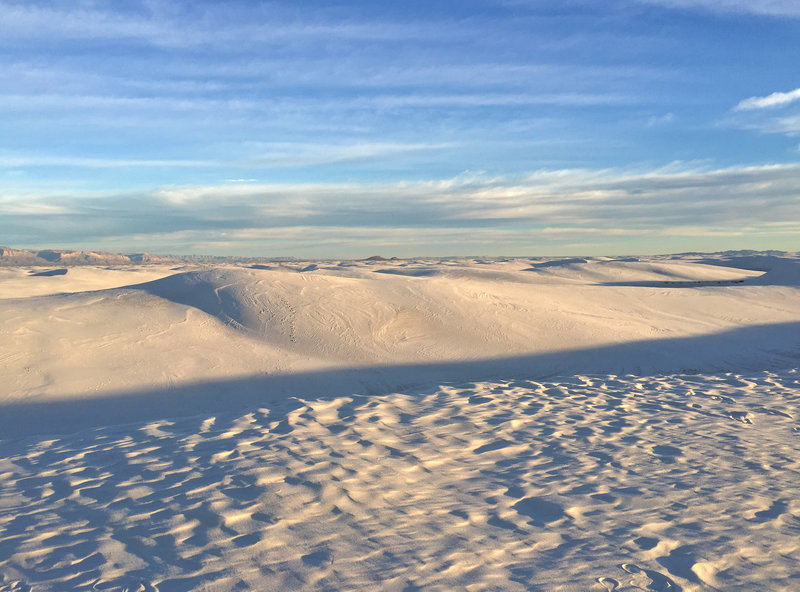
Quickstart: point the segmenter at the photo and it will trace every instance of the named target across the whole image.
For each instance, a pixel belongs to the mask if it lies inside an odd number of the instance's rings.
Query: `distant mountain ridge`
[[[291,257],[258,257],[194,255],[159,255],[148,253],[130,253],[126,254],[101,251],[58,249],[22,249],[0,246],[0,267],[27,266],[63,266],[120,265],[171,264],[194,263],[256,263],[286,261],[313,261],[310,259]],[[763,251],[747,250],[729,250],[705,253],[691,252],[660,256],[674,259],[715,256],[726,258],[800,257],[800,252],[791,253],[786,251],[768,250]],[[587,262],[582,258],[546,257],[544,262],[537,265],[546,267],[567,262]],[[396,257],[383,257],[378,254],[358,260],[373,263],[392,262],[401,261]],[[706,262],[719,265],[722,261]],[[462,257],[443,257],[447,259],[458,259]]]
[[[55,266],[126,265],[165,264],[231,262],[253,263],[268,261],[294,261],[294,257],[235,257],[196,255],[157,255],[149,253],[133,253],[125,254],[100,251],[57,249],[42,249],[38,250],[20,249],[0,246],[0,267],[27,266]]]
[[[23,266],[27,265],[42,266],[118,265],[143,264],[161,263],[166,264],[184,262],[187,258],[153,255],[148,253],[120,254],[96,251],[56,250],[46,249],[37,251],[4,247],[0,247],[0,266]]]

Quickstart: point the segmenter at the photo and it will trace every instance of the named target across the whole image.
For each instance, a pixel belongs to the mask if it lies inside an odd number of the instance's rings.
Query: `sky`
[[[13,247],[93,249],[121,252],[324,258],[354,258],[378,254],[403,257],[462,255],[519,256],[650,254],[735,249],[800,249],[800,0],[456,0],[381,2],[363,0],[283,2],[175,0],[0,0],[0,244]]]

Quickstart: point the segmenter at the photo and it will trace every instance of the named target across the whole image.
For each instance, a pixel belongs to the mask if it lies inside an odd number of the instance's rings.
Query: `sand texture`
[[[51,590],[450,590],[631,591],[798,590],[800,577],[800,265],[795,258],[748,255],[572,260],[451,260],[300,263],[216,268],[147,266],[138,271],[89,268],[42,276],[22,267],[0,269],[0,359],[5,377],[0,390],[0,591]]]

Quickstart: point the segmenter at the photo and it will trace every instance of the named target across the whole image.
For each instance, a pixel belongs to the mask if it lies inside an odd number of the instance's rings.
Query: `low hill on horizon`
[[[67,266],[90,265],[117,265],[163,263],[167,264],[182,262],[184,258],[173,256],[163,256],[146,253],[122,254],[99,251],[69,250],[44,249],[40,250],[17,249],[6,247],[0,247],[0,266],[16,266],[39,265],[45,266],[60,265]]]
[[[130,265],[196,263],[250,263],[284,261],[318,261],[324,259],[313,259],[294,257],[258,257],[203,255],[199,254],[185,255],[154,254],[149,252],[129,253],[116,253],[94,250],[54,249],[22,249],[4,246],[0,246],[0,267],[31,266],[55,266]],[[685,258],[702,256],[741,257],[779,257],[793,254],[787,251],[769,250],[762,251],[748,250],[724,251],[703,253],[697,252],[670,254],[664,253],[661,257]],[[374,255],[365,258],[353,260],[377,263],[402,261],[403,258]],[[535,258],[545,260],[550,264],[562,264],[575,258],[550,256]],[[460,257],[434,257],[442,260]],[[512,258],[529,258],[524,256]]]

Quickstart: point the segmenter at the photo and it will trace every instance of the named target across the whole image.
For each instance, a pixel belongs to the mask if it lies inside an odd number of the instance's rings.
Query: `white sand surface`
[[[14,270],[0,292],[0,359],[5,377],[0,389],[0,590],[613,590],[796,590],[800,584],[800,269],[796,258],[686,256],[552,261],[523,259],[300,263],[179,270],[142,269],[130,285],[119,281],[119,269],[86,269],[81,285],[76,276],[24,276]]]
[[[0,389],[0,401],[45,401],[141,392],[233,378],[275,376],[354,368],[368,370],[357,374],[340,374],[332,386],[340,392],[369,389],[383,392],[445,380],[490,378],[514,371],[536,376],[590,372],[637,372],[756,368],[766,361],[783,364],[782,355],[798,349],[790,323],[800,322],[800,300],[796,283],[762,285],[759,272],[683,261],[595,261],[558,265],[520,260],[485,264],[446,260],[441,262],[321,264],[306,272],[307,264],[261,269],[234,267],[184,271],[153,281],[122,287],[76,292],[67,276],[29,278],[37,290],[42,280],[60,282],[62,294],[1,299],[0,356],[10,378]],[[729,331],[745,331],[736,339],[718,339],[688,347],[680,339],[719,336]],[[92,283],[119,282],[118,270],[94,270]],[[298,394],[296,379],[283,394]],[[460,363],[462,368],[446,368],[447,363]],[[759,337],[770,324],[778,326]],[[465,365],[490,360],[498,363]]]
[[[166,265],[140,265],[124,267],[99,267],[89,266],[44,268],[40,267],[0,267],[0,300],[19,297],[27,298],[36,296],[84,292],[118,287],[155,280],[176,273],[178,267]]]

